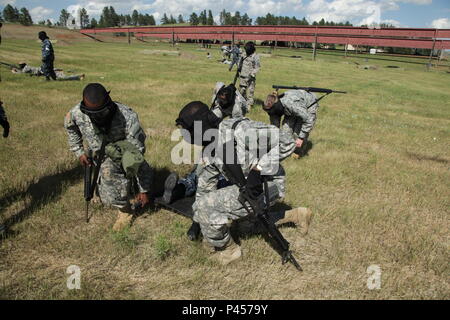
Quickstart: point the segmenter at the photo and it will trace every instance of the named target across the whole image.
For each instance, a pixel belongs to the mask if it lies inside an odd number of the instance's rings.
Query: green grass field
[[[63,123],[64,116],[81,98],[82,89],[88,82],[101,82],[110,90],[112,98],[137,110],[142,125],[148,135],[146,159],[157,170],[156,189],[160,188],[168,171],[176,171],[181,175],[189,171],[190,165],[176,166],[170,161],[170,152],[175,143],[170,138],[179,109],[189,101],[200,100],[209,103],[215,81],[232,82],[234,75],[219,60],[219,47],[212,48],[213,60],[206,59],[206,51],[193,44],[181,44],[175,49],[167,43],[145,43],[134,41],[130,46],[124,42],[59,41],[55,43],[56,67],[87,75],[83,82],[45,82],[42,78],[14,75],[5,68],[1,69],[0,95],[12,126],[10,138],[0,140],[0,221],[10,221],[9,237],[0,241],[0,298],[11,299],[358,299],[448,299],[450,295],[449,271],[450,145],[450,78],[448,62],[443,61],[439,67],[426,72],[423,59],[360,55],[345,58],[338,52],[320,52],[316,61],[312,61],[310,51],[281,49],[261,57],[262,68],[257,78],[256,99],[264,100],[274,84],[313,86],[348,91],[347,95],[332,95],[322,100],[315,129],[310,136],[313,146],[308,155],[300,160],[288,159],[283,164],[287,173],[287,205],[310,207],[315,213],[309,235],[301,238],[295,228],[282,229],[305,272],[300,273],[291,265],[282,265],[278,255],[259,235],[241,239],[243,260],[226,267],[213,263],[199,243],[190,242],[184,234],[191,223],[188,219],[164,210],[150,211],[138,217],[132,227],[118,234],[110,231],[117,215],[115,211],[91,204],[92,219],[88,225],[84,221],[82,169],[68,149]],[[35,66],[40,65],[40,44],[35,40],[4,37],[0,49],[0,61],[17,62],[24,60]],[[81,290],[67,290],[67,269],[71,264],[81,267]],[[381,269],[381,289],[369,291],[367,267],[377,264]],[[268,116],[256,105],[248,116],[252,119],[268,122]],[[356,63],[378,67],[371,70],[360,69]],[[180,51],[179,56],[154,50]],[[33,37],[38,30],[30,27]],[[385,67],[396,64],[396,70]],[[302,59],[289,58],[300,54]],[[269,49],[259,48],[261,54]]]

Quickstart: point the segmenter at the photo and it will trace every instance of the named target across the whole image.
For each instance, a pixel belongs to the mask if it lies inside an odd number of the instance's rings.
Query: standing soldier
[[[198,177],[198,186],[195,202],[193,206],[194,216],[194,221],[200,224],[202,234],[205,240],[214,250],[214,259],[225,265],[241,257],[241,249],[233,240],[230,234],[230,225],[232,221],[240,220],[249,216],[243,205],[239,200],[240,190],[239,185],[233,184],[220,189],[217,188],[218,178],[222,175],[226,177],[229,182],[233,180],[223,163],[239,165],[246,179],[246,190],[254,201],[263,201],[263,180],[262,175],[266,176],[270,203],[274,203],[278,199],[283,198],[285,193],[285,171],[279,163],[293,152],[296,145],[292,135],[269,125],[244,118],[223,120],[220,124],[211,121],[210,112],[207,106],[197,101],[188,104],[181,110],[176,123],[188,132],[184,137],[191,144],[200,143],[204,146],[210,143],[214,143],[215,149],[215,155],[206,156],[206,163],[203,167]],[[307,234],[312,214],[311,209],[303,208],[297,208],[287,211],[270,213],[271,223],[293,223],[299,226],[303,235]],[[204,134],[207,130],[215,128],[219,131],[213,142],[203,140]],[[201,132],[194,132],[194,121],[201,122]],[[229,163],[228,159],[230,154],[235,154],[233,163]],[[273,144],[265,143],[268,133]],[[261,153],[261,148],[265,148],[266,153]],[[229,145],[234,150],[227,150]],[[218,151],[223,149],[225,153]]]
[[[54,58],[55,60],[54,53],[52,44],[50,41],[46,33],[47,32],[42,31],[37,34],[39,38],[42,42],[42,64],[41,69],[45,76],[48,81],[51,77],[54,80],[56,80],[56,75],[54,71]]]
[[[238,66],[239,65],[240,53],[240,45],[238,44],[236,45],[234,45],[231,51],[231,55],[232,61],[229,68],[229,70],[230,72],[235,64]]]
[[[256,80],[256,75],[260,68],[260,61],[259,56],[255,52],[255,46],[253,42],[247,42],[244,47],[245,51],[245,55],[241,57],[239,64],[239,70],[240,92],[247,100],[249,108],[253,107],[254,101],[254,95]]]
[[[0,101],[0,124],[3,128],[3,137],[6,138],[8,137],[9,133],[10,125],[7,119],[7,117],[3,107],[3,103],[4,102]]]
[[[149,201],[147,193],[150,189],[153,173],[151,168],[144,159],[146,135],[140,125],[137,114],[130,108],[120,103],[111,100],[109,93],[100,83],[92,83],[87,85],[83,91],[83,100],[68,112],[65,118],[65,128],[68,134],[70,150],[78,157],[82,165],[87,166],[91,165],[83,147],[84,139],[89,149],[96,153],[100,154],[104,151],[106,155],[101,164],[98,185],[98,191],[102,204],[110,205],[119,209],[118,218],[113,227],[113,231],[119,231],[131,224],[134,212],[129,201],[132,182],[136,180],[139,193],[135,199],[143,206],[147,205]]]
[[[283,123],[283,129],[287,130],[293,134],[296,142],[296,149],[293,155],[296,159],[305,152],[308,137],[314,126],[316,121],[319,104],[316,102],[317,98],[314,93],[310,93],[303,90],[289,90],[280,95],[275,92],[269,95],[268,96],[264,104],[263,109],[269,114],[271,124],[280,127],[282,117],[284,116]]]

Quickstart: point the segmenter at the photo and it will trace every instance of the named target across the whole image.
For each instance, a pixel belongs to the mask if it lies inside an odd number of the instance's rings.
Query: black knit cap
[[[91,104],[99,106],[104,104],[107,99],[109,95],[109,93],[102,84],[98,83],[90,83],[84,88],[83,93],[83,101],[87,101]]]

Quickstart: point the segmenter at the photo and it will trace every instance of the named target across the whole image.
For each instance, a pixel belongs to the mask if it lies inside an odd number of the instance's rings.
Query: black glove
[[[261,172],[256,170],[251,170],[247,178],[246,189],[246,190],[248,194],[251,199],[256,200],[263,192],[263,185],[262,187],[263,182],[261,176]]]
[[[9,133],[10,126],[8,121],[5,119],[6,120],[2,120],[4,119],[0,120],[0,124],[3,128],[4,132],[3,130],[3,137],[6,138],[8,137]]]

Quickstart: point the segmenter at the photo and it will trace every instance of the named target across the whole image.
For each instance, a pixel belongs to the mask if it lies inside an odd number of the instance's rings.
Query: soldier
[[[234,45],[231,51],[231,55],[232,61],[229,68],[229,70],[230,72],[235,64],[238,65],[240,57],[240,44],[236,44],[238,45]]]
[[[30,66],[25,62],[20,62],[19,64],[19,68],[13,68],[12,67],[11,72],[15,74],[28,74],[31,76],[43,76],[44,74],[41,69],[41,67],[34,67]],[[56,80],[61,81],[77,81],[84,80],[85,76],[84,74],[67,76],[64,74],[63,70],[59,69],[54,69],[55,74],[56,76]]]
[[[140,125],[137,114],[130,108],[118,102],[114,102],[104,87],[98,83],[89,83],[83,91],[83,100],[69,111],[65,118],[65,128],[68,134],[70,150],[78,157],[82,165],[91,165],[83,147],[83,139],[89,148],[95,152],[105,150],[106,155],[101,165],[98,186],[98,193],[103,204],[110,205],[119,209],[118,218],[113,227],[113,231],[118,231],[130,225],[134,214],[129,200],[132,183],[136,180],[139,193],[135,200],[140,203],[143,207],[149,203],[148,194],[153,176],[153,171],[144,159],[146,135]],[[125,157],[126,152],[133,157]]]
[[[264,104],[263,109],[269,114],[271,124],[280,127],[281,119],[284,116],[282,127],[290,132],[296,140],[296,149],[293,155],[296,159],[297,158],[304,154],[307,144],[308,137],[313,128],[316,121],[319,104],[316,102],[317,98],[314,93],[310,93],[303,90],[289,90],[280,95],[275,92],[269,95],[268,96]]]
[[[10,135],[9,134],[10,125],[7,119],[7,117],[3,107],[3,103],[4,102],[0,101],[0,124],[3,128],[3,137],[6,138]]]
[[[247,42],[244,47],[245,51],[245,55],[241,56],[239,64],[239,70],[240,92],[247,100],[250,109],[254,103],[254,95],[256,80],[256,75],[260,68],[260,61],[259,56],[255,52],[255,46],[253,42]]]
[[[211,110],[216,122],[219,122],[226,117],[236,118],[236,119],[244,117],[248,111],[247,102],[233,84],[225,86],[223,82],[217,82],[214,91]],[[197,180],[198,174],[201,170],[201,164],[195,166],[193,170],[184,179],[179,179],[177,174],[173,173],[166,179],[165,186],[165,191],[163,197],[164,202],[169,204],[178,199],[185,197],[189,197],[195,194],[197,187]],[[224,182],[221,178],[222,182],[219,185]]]
[[[214,251],[214,259],[225,265],[241,257],[241,250],[231,237],[229,230],[230,223],[247,217],[248,213],[239,200],[240,188],[236,185],[230,185],[221,189],[217,188],[218,178],[221,174],[231,181],[233,180],[228,176],[223,164],[227,156],[220,156],[218,150],[223,150],[225,145],[234,140],[232,152],[236,152],[237,162],[241,167],[247,181],[246,189],[254,200],[263,201],[262,174],[267,177],[271,204],[285,195],[285,172],[279,162],[289,156],[295,148],[295,142],[291,134],[269,125],[244,118],[223,120],[220,124],[210,121],[210,111],[206,105],[197,101],[188,104],[181,110],[176,123],[185,130],[184,139],[192,144],[200,142],[204,146],[213,143],[215,147],[215,155],[204,155],[205,163],[198,177],[198,185],[195,202],[193,206],[194,216],[194,221],[200,224],[202,234],[206,242]],[[300,226],[300,231],[306,236],[312,215],[311,210],[306,208],[298,208],[282,212],[274,212],[270,214],[272,221],[278,224],[293,223]],[[262,146],[261,140],[248,139],[250,133],[257,135],[264,131],[274,135],[278,135],[279,139],[274,145],[270,145],[266,153],[255,152]],[[197,138],[204,137],[205,132],[211,129],[217,129],[218,133],[213,142]],[[194,132],[194,126],[195,121],[201,122],[201,132]],[[232,150],[225,150],[227,154]]]
[[[46,33],[47,32],[42,31],[38,33],[38,37],[42,42],[42,64],[41,68],[42,72],[46,77],[46,80],[50,80],[51,77],[54,80],[56,80],[56,73],[55,75],[53,64],[54,66],[54,52],[52,44],[49,39],[49,38]]]

